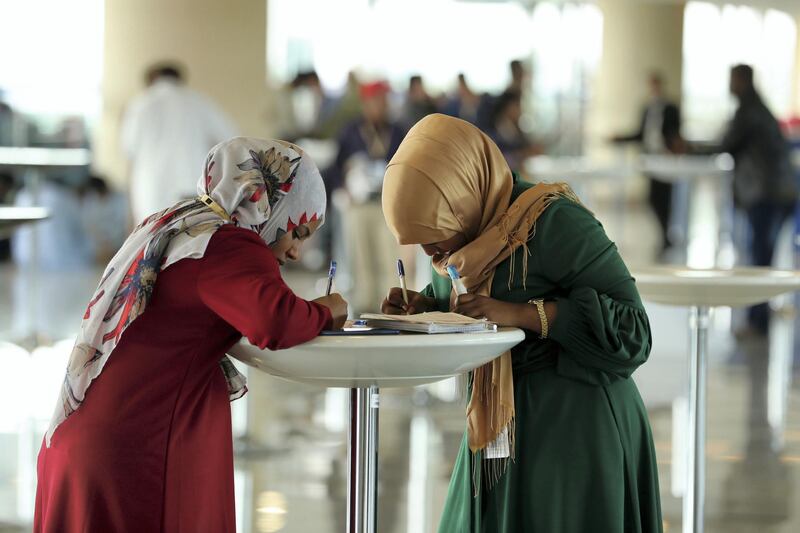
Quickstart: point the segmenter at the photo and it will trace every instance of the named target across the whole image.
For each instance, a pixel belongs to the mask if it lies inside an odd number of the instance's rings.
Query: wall
[[[97,169],[107,174],[113,182],[125,183],[127,164],[119,149],[118,129],[123,111],[130,99],[144,88],[143,72],[151,63],[165,59],[177,59],[187,67],[190,86],[204,93],[221,105],[245,135],[267,136],[272,133],[267,125],[266,110],[269,102],[266,85],[266,0],[239,0],[222,2],[217,0],[105,0],[104,69],[102,90],[103,108],[95,141]]]

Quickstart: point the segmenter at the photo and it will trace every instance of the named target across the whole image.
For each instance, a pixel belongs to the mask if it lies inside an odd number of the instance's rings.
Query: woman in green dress
[[[522,533],[617,533],[662,531],[656,458],[645,408],[631,374],[647,359],[651,345],[650,326],[633,279],[599,222],[578,201],[567,185],[518,183],[495,144],[474,126],[455,118],[432,114],[412,128],[386,171],[382,204],[388,225],[401,244],[419,244],[432,259],[435,279],[420,293],[409,292],[409,302],[405,304],[400,289],[392,289],[383,304],[384,313],[398,313],[449,310],[526,330],[526,341],[471,374],[465,436],[456,461],[439,529],[440,533],[485,532]],[[456,297],[446,273],[447,266],[456,266],[470,294]]]

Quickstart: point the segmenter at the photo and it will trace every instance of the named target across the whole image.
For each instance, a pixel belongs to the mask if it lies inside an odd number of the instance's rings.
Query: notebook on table
[[[458,333],[497,332],[497,324],[484,319],[476,319],[455,313],[428,312],[411,315],[362,314],[360,319],[365,319],[368,327],[396,329],[397,330],[433,334]]]

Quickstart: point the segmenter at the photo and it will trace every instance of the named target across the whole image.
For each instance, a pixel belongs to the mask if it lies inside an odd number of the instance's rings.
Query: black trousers
[[[661,247],[662,251],[668,248],[671,244],[668,232],[672,206],[673,184],[657,180],[653,178],[649,178],[650,184],[648,200],[659,222],[661,233]]]
[[[774,254],[776,242],[782,227],[787,219],[793,212],[795,206],[778,204],[768,201],[763,201],[745,209],[750,227],[750,246],[751,260],[754,266],[760,266],[767,267],[771,266]],[[748,311],[748,319],[750,326],[763,334],[768,334],[769,318],[769,308],[767,303],[751,307]]]

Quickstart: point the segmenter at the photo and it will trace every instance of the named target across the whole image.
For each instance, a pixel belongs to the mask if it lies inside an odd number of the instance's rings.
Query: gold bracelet
[[[548,338],[549,330],[548,318],[545,312],[543,299],[532,299],[528,301],[528,303],[535,306],[538,312],[541,324],[541,328],[540,339],[544,339]]]

